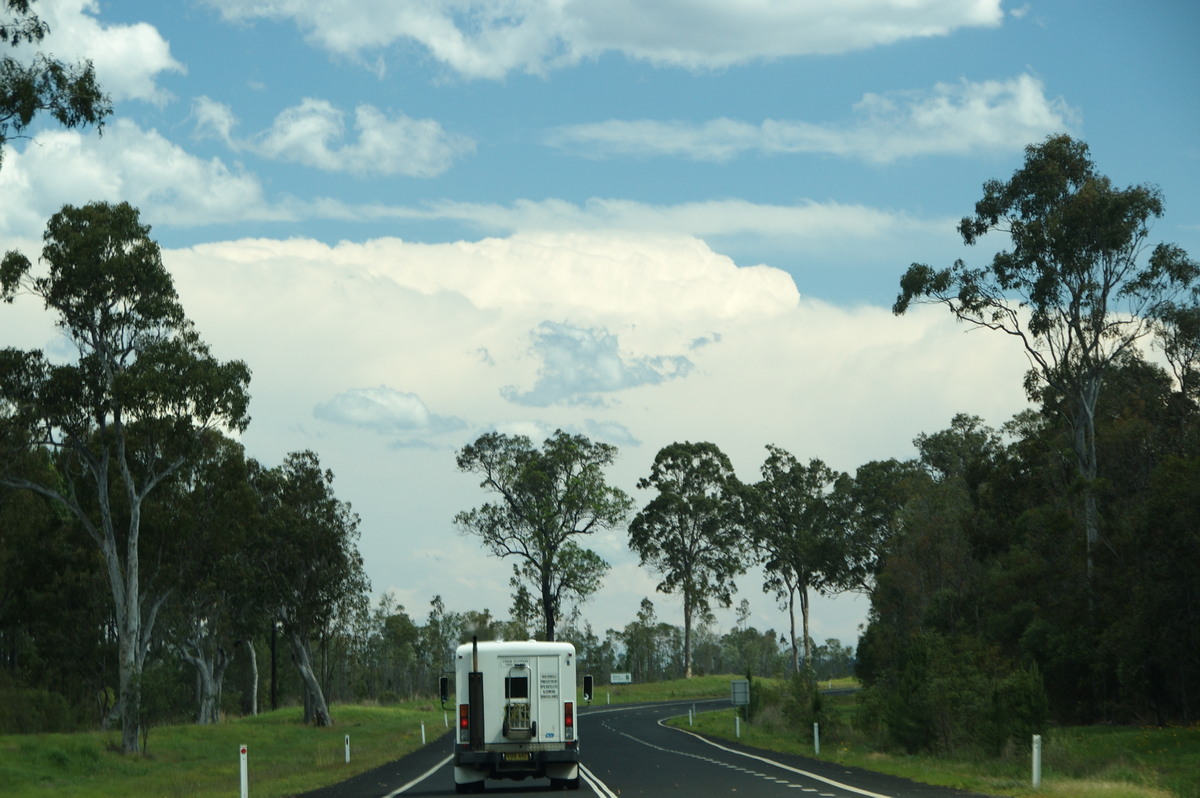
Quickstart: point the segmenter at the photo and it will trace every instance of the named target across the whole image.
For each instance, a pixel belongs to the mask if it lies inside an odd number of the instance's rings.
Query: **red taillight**
[[[459,704],[459,728],[464,731],[469,729],[469,704]]]
[[[572,728],[574,719],[573,712],[573,702],[564,702],[564,723],[567,728]]]

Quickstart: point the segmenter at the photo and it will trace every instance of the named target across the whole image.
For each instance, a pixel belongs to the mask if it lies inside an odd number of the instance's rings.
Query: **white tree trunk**
[[[250,714],[255,717],[258,713],[258,701],[259,675],[257,663],[256,647],[253,640],[248,640],[244,642],[248,649],[252,677],[250,689]]]
[[[290,631],[289,636],[293,652],[293,657],[301,677],[305,685],[305,722],[311,722],[318,726],[332,726],[332,720],[320,684],[313,669],[307,643],[298,632]]]

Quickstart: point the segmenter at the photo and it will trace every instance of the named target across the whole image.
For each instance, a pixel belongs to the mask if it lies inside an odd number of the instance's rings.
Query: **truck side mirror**
[[[449,692],[449,680],[447,676],[441,676],[439,679],[439,690],[440,700],[443,704],[448,700]]]
[[[583,681],[583,694],[584,700],[590,703],[592,699],[594,690],[594,679],[592,675],[585,675]]]

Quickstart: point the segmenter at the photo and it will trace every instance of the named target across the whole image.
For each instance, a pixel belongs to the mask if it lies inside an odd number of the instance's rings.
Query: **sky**
[[[1027,405],[1021,386],[1026,362],[1013,340],[958,326],[943,308],[924,306],[893,316],[900,274],[911,264],[984,263],[1004,242],[990,235],[968,249],[955,230],[991,179],[1009,179],[1029,146],[1062,131],[1087,142],[1100,171],[1122,186],[1149,183],[1161,187],[1167,208],[1152,234],[1200,256],[1200,6],[1189,0],[903,0],[179,0],[38,0],[35,7],[52,28],[41,49],[65,60],[91,59],[115,109],[101,132],[36,125],[29,139],[9,141],[0,164],[0,248],[37,257],[46,220],[65,204],[130,201],[153,230],[188,315],[218,358],[245,360],[253,372],[250,428],[241,436],[249,455],[274,466],[289,452],[312,449],[335,475],[335,490],[361,517],[360,549],[376,596],[389,591],[420,622],[439,593],[449,609],[509,615],[511,567],[454,529],[453,516],[492,498],[455,466],[455,452],[488,430],[527,435],[537,444],[559,428],[619,447],[609,478],[643,507],[652,496],[635,488],[663,445],[710,440],[728,454],[742,480],[756,481],[769,443],[850,473],[868,461],[915,456],[914,437],[946,428],[960,411],[998,427]],[[594,534],[587,543],[612,565],[602,589],[581,610],[598,635],[633,621],[642,598],[653,600],[660,620],[682,625],[680,600],[654,592],[658,577],[639,566],[622,529]],[[68,354],[46,312],[30,299],[0,308],[0,344]],[[814,599],[811,637],[855,644],[869,606],[861,595]],[[753,568],[736,582],[756,628],[786,632],[788,619]],[[718,631],[733,626],[732,610],[717,612]]]

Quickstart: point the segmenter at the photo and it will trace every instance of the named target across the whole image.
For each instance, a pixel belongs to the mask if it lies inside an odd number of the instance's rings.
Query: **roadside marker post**
[[[345,734],[345,763],[348,764],[350,763],[350,736]]]
[[[240,745],[240,792],[241,798],[248,798],[248,764],[247,759],[248,749],[246,745]]]
[[[1032,742],[1032,785],[1034,789],[1039,789],[1041,781],[1042,749],[1042,739],[1041,735],[1033,735]]]
[[[814,746],[814,751],[815,755],[820,755],[820,738],[819,723],[814,722],[813,726]]]
[[[425,724],[423,721],[421,724],[421,739],[423,747],[426,743],[426,733]]]

